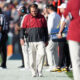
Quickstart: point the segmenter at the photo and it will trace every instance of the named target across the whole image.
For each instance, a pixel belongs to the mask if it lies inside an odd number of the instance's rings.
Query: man
[[[0,7],[0,49],[2,60],[1,67],[2,69],[6,69],[7,68],[6,64],[7,56],[7,48],[6,50],[7,46],[6,44],[8,37],[8,35],[7,35],[9,28],[8,30],[9,26],[8,28],[8,22],[6,21],[6,17],[5,16],[2,12],[2,9]]]
[[[68,45],[67,42],[66,37],[63,38],[62,37],[60,42],[58,42],[59,46],[59,60],[58,64],[56,68],[51,71],[53,72],[58,72],[65,71],[65,72],[69,71],[70,62],[69,51]],[[66,8],[67,4],[65,3],[63,3],[59,6],[57,7],[59,8],[61,13],[63,14]],[[64,26],[62,25],[64,21],[65,23],[66,20],[62,14],[62,16],[60,22],[60,27]],[[66,29],[68,27],[69,23],[67,20],[66,25],[64,25]],[[67,33],[63,34],[66,35],[67,35]],[[58,35],[59,35],[59,34],[58,33]]]
[[[30,14],[29,14],[23,18],[21,27],[22,29],[22,33],[24,28],[26,31],[26,36],[28,40],[29,48],[28,46],[29,53],[29,57],[31,70],[32,72],[32,76],[35,77],[38,75],[41,77],[42,75],[43,62],[43,58],[45,53],[45,47],[48,43],[47,44],[48,40],[48,34],[47,27],[47,23],[44,17],[44,16],[41,15],[38,11],[38,6],[36,4],[32,4],[30,7]],[[22,44],[24,44],[23,35],[21,40],[20,40]]]
[[[23,70],[25,67],[26,69],[29,68],[29,59],[28,52],[27,48],[28,50],[26,41],[25,37],[25,33],[24,32],[24,36],[25,44],[23,46],[21,43],[22,51],[22,66]],[[27,10],[25,6],[24,5],[20,5],[20,7],[19,5],[17,9],[20,16],[20,23],[18,24],[21,24],[22,18],[27,15]]]
[[[52,41],[53,39],[52,40],[52,35],[50,34],[52,34],[54,29],[57,29],[57,27],[60,21],[60,17],[55,11],[55,7],[51,4],[49,5],[47,5],[47,10],[49,14],[48,17],[48,23],[47,21],[48,28],[48,32],[50,37],[48,46],[47,46],[46,50],[48,61],[49,67],[49,71],[56,67],[56,66],[58,62],[58,46],[57,42]]]
[[[80,0],[69,0],[68,5],[67,3],[67,8],[65,10],[64,14],[63,14],[66,19],[69,13],[71,13],[72,17],[70,23],[68,31],[67,39],[69,43],[70,54],[72,63],[73,71],[74,80],[80,80]],[[64,28],[64,26],[62,27],[61,28],[59,32],[59,36],[62,35],[62,32]]]

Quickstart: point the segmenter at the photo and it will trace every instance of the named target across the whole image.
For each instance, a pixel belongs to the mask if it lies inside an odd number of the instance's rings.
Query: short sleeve
[[[26,22],[27,24],[27,15],[26,15],[24,16],[23,17],[23,18],[21,22],[21,26],[20,24],[21,28],[26,28],[27,27]]]
[[[66,18],[70,11],[71,11],[71,6],[70,8],[71,3],[70,0],[67,4],[67,8],[66,8],[64,13],[63,14],[65,18]]]

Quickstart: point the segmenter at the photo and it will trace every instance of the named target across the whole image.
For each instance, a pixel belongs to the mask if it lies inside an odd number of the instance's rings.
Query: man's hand
[[[20,39],[20,44],[23,45],[24,45],[24,40],[22,39]]]
[[[60,40],[62,38],[62,34],[60,33],[58,33],[57,36]]]
[[[47,47],[48,43],[49,42],[45,42],[45,47]]]
[[[2,27],[0,25],[0,33],[2,31]]]

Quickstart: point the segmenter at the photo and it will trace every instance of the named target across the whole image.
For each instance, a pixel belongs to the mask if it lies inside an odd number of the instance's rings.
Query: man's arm
[[[49,15],[47,23],[48,29],[48,33],[51,34],[51,32],[55,24],[54,22],[55,20],[55,15],[54,17],[50,16]]]
[[[2,30],[2,26],[0,26],[0,33]]]
[[[43,25],[44,31],[45,43],[46,47],[48,44],[48,39],[49,41],[48,33],[47,22],[45,18],[43,17],[42,21]]]
[[[62,38],[62,33],[64,29],[66,23],[67,22],[63,21],[62,26],[60,28],[59,32],[57,36],[59,37],[57,38]]]
[[[57,36],[59,37],[57,38],[62,38],[62,33],[64,29],[67,22],[69,21],[70,23],[70,19],[68,15],[65,20],[63,22],[60,28],[59,32]]]
[[[21,45],[24,45],[24,37],[26,26],[27,21],[26,20],[26,16],[24,16],[21,22],[20,35],[20,41]]]
[[[3,34],[7,34],[9,31],[9,24],[7,20],[5,15],[4,14],[3,20],[2,31]]]

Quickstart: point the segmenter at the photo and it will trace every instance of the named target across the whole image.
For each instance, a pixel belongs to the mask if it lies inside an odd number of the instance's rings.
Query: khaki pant
[[[73,72],[74,80],[80,80],[80,42],[73,41],[69,40],[69,45],[70,53],[72,64]]]
[[[23,57],[24,61],[24,66],[25,68],[29,68],[29,58],[28,49],[28,45],[26,41],[25,44],[21,46],[22,48]]]
[[[32,74],[42,73],[43,64],[43,60],[45,53],[45,46],[44,42],[29,42],[29,49],[28,47],[29,51],[29,57],[31,70]]]
[[[49,66],[56,66],[58,63],[58,43],[56,42],[51,41],[53,40],[49,40],[48,45],[46,48],[46,52],[48,61]]]

